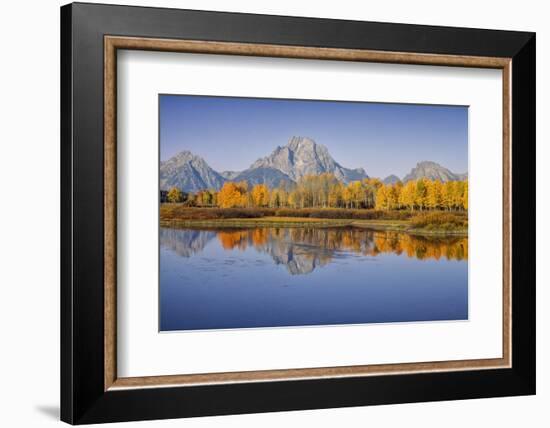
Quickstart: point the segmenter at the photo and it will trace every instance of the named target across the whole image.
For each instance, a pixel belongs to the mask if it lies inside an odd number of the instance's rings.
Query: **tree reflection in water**
[[[401,255],[419,260],[438,260],[442,259],[462,261],[468,259],[468,237],[427,237],[392,231],[379,231],[349,227],[345,228],[271,228],[184,230],[161,228],[160,236],[161,245],[186,258],[201,251],[216,236],[222,248],[229,251],[253,248],[257,251],[269,254],[277,264],[284,264],[291,274],[304,274],[312,272],[316,267],[328,264],[341,252],[349,252],[359,255],[374,257],[383,254]]]

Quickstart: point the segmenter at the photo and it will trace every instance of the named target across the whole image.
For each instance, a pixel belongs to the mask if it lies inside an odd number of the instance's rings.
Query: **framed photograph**
[[[61,8],[61,189],[62,193],[61,336],[61,420],[75,424],[535,394],[535,37],[533,33],[75,3]]]

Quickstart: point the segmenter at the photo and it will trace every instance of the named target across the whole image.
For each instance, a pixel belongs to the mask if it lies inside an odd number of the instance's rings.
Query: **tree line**
[[[183,202],[190,206],[230,208],[262,207],[279,208],[339,208],[393,210],[406,209],[413,210],[468,210],[468,180],[444,182],[423,178],[409,181],[404,184],[400,181],[394,184],[385,184],[375,177],[343,184],[331,172],[318,175],[306,175],[295,184],[283,182],[277,187],[271,188],[264,184],[249,186],[247,182],[225,182],[219,191],[208,189],[193,193],[185,193],[174,187],[167,193],[167,201],[172,202]]]

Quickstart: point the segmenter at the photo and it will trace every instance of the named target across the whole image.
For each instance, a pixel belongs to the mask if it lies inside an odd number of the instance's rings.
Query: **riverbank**
[[[187,207],[182,204],[167,204],[161,204],[160,211],[160,224],[164,227],[187,228],[236,228],[259,227],[356,227],[368,229],[392,231],[399,231],[421,235],[451,235],[468,236],[468,217],[466,211],[427,211],[356,209],[332,208],[306,208],[302,209],[284,208],[226,208]]]
[[[311,218],[295,217],[285,217],[267,216],[256,218],[234,218],[201,220],[187,219],[179,219],[161,220],[160,224],[162,227],[183,228],[229,228],[278,227],[285,227],[289,228],[300,227],[328,228],[341,227],[355,227],[374,230],[404,232],[417,235],[446,236],[448,235],[457,236],[468,236],[468,228],[457,228],[451,229],[440,227],[415,227],[410,220],[366,220],[344,219]]]

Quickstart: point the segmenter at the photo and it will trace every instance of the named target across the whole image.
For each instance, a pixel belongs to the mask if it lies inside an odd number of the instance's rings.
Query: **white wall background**
[[[41,427],[59,425],[59,50],[59,7],[63,2],[56,0],[28,0],[24,2],[4,2],[0,16],[2,64],[0,68],[0,198],[0,350],[0,425],[8,427]],[[536,427],[549,426],[547,407],[550,403],[550,317],[548,312],[550,277],[549,251],[543,247],[550,234],[548,222],[544,222],[544,213],[550,212],[549,198],[545,198],[550,181],[544,167],[550,163],[549,136],[549,75],[550,30],[545,2],[534,0],[513,1],[505,0],[494,1],[464,0],[456,4],[433,0],[364,2],[354,0],[324,1],[269,0],[264,2],[240,0],[164,0],[130,1],[125,4],[288,15],[533,31],[537,31],[537,110],[538,280],[537,329],[538,351],[538,396],[341,409],[145,422],[140,426],[177,427],[195,427],[364,426],[451,427],[486,426],[512,427],[523,426]],[[133,422],[124,426],[139,426]]]

